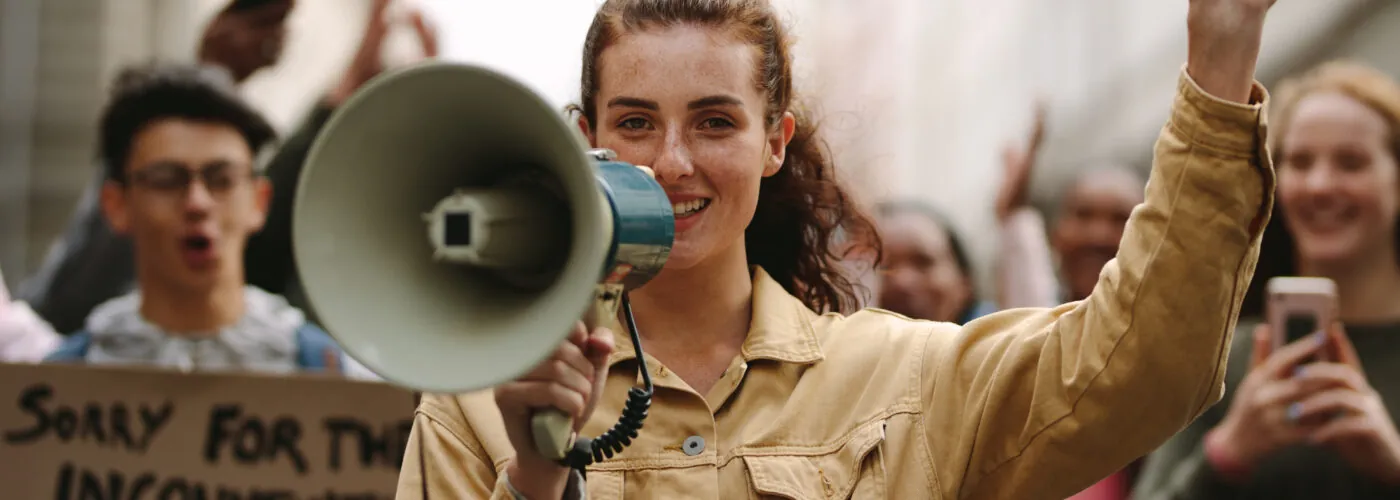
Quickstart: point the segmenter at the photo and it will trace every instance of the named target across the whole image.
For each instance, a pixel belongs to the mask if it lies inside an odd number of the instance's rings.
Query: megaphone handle
[[[547,458],[556,461],[564,459],[573,446],[575,438],[573,418],[558,409],[547,408],[535,411],[531,419],[531,429],[537,451]],[[623,284],[600,284],[596,290],[595,299],[584,315],[583,321],[587,330],[591,333],[598,325],[602,318],[615,317],[624,289]]]

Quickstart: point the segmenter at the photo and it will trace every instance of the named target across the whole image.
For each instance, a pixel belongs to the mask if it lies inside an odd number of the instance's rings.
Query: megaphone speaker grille
[[[434,61],[377,77],[336,112],[314,143],[299,184],[293,215],[295,256],[309,300],[329,332],[356,358],[388,381],[427,392],[457,393],[489,387],[516,378],[550,354],[590,304],[611,243],[611,219],[580,133],[547,103],[520,83],[486,68]],[[506,174],[535,168],[552,176],[568,209],[564,226],[570,229],[564,264],[542,289],[511,287],[489,271],[434,260],[423,215],[456,189],[489,186]]]

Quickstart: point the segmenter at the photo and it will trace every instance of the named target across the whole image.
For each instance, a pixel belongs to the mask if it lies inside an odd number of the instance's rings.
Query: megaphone
[[[609,150],[588,150],[582,134],[526,86],[496,71],[463,63],[429,62],[381,75],[367,84],[336,111],[315,140],[300,179],[293,210],[293,251],[307,297],[327,330],[350,355],[390,383],[424,392],[459,393],[487,388],[518,378],[553,353],[581,317],[591,325],[624,309],[645,387],[632,389],[620,424],[596,440],[575,440],[571,419],[555,409],[539,412],[532,419],[536,448],[546,456],[575,464],[610,457],[633,439],[650,403],[651,384],[625,292],[645,284],[664,267],[674,238],[673,209],[662,187],[645,170],[616,160]]]

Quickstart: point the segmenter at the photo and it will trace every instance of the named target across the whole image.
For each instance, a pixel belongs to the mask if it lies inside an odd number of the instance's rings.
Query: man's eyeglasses
[[[207,190],[215,194],[226,192],[243,181],[255,177],[251,169],[240,169],[229,163],[214,163],[198,169],[192,169],[181,165],[169,163],[162,163],[149,166],[131,173],[130,178],[133,183],[142,187],[161,192],[185,192],[197,177]]]

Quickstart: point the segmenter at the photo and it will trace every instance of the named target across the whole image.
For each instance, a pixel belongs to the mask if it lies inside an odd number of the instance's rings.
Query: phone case
[[[1267,320],[1277,348],[1306,336],[1325,331],[1337,318],[1337,301],[1335,285],[1331,280],[1324,278],[1282,277],[1271,279],[1266,288],[1268,294],[1267,313]],[[1318,355],[1325,357],[1325,352]]]

